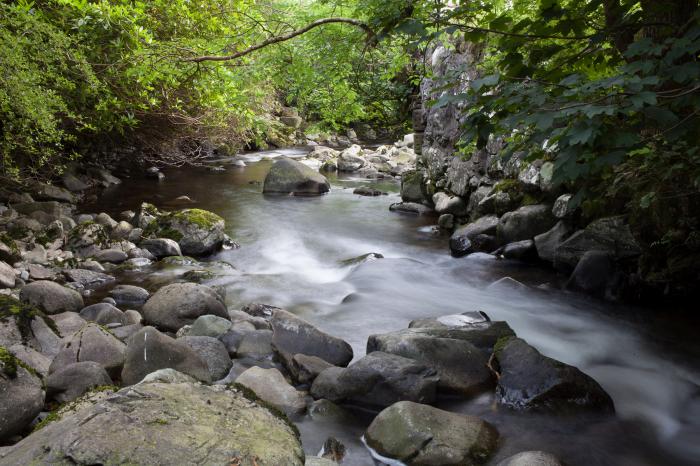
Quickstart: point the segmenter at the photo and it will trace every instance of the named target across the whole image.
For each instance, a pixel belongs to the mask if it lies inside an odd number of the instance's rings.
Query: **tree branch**
[[[357,19],[338,17],[333,18],[326,18],[317,20],[310,23],[301,29],[295,30],[283,35],[271,37],[260,43],[230,55],[220,56],[215,55],[201,56],[183,59],[183,61],[190,62],[199,63],[207,61],[227,61],[237,59],[270,45],[286,41],[303,34],[315,28],[326,24],[335,23],[344,23],[356,26],[365,31],[368,37],[368,41],[375,37],[375,32],[365,23]]]

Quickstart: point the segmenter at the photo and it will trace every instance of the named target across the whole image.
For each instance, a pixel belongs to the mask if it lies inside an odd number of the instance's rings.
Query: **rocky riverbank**
[[[51,198],[37,193],[14,195],[2,211],[2,288],[0,298],[0,437],[1,464],[153,464],[193,463],[254,465],[305,464],[331,465],[342,461],[344,447],[330,437],[321,458],[305,457],[294,422],[331,416],[351,418],[357,409],[374,414],[363,439],[376,458],[411,464],[484,464],[498,455],[501,433],[487,421],[432,406],[442,400],[456,397],[467,400],[490,393],[499,409],[570,416],[582,413],[603,418],[615,415],[612,400],[593,379],[571,366],[544,356],[517,336],[506,322],[490,320],[486,313],[474,312],[415,320],[405,329],[368,336],[365,355],[354,355],[349,343],[274,305],[253,303],[239,309],[227,307],[224,288],[201,284],[219,270],[234,270],[229,264],[198,261],[221,249],[238,247],[226,234],[224,220],[214,213],[197,209],[162,211],[145,202],[135,211],[122,212],[118,221],[105,213],[76,215],[73,194],[66,189],[51,187]],[[275,162],[263,186],[268,193],[304,195],[324,192],[324,177],[308,166],[322,166],[375,178],[403,175],[415,157],[407,141],[369,151],[353,146],[343,151],[317,147],[303,163],[286,159]],[[122,274],[155,265],[187,264],[190,270],[152,289],[121,283]],[[499,465],[562,464],[547,452],[527,451],[501,461]]]

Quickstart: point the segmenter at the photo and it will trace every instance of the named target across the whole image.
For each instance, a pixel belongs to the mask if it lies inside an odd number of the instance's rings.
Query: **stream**
[[[434,233],[435,219],[391,213],[388,206],[399,200],[397,181],[370,181],[351,176],[330,177],[332,192],[322,197],[270,197],[261,195],[261,184],[274,156],[304,156],[305,150],[290,149],[242,155],[248,167],[215,172],[203,167],[165,170],[167,177],[161,182],[136,176],[105,192],[95,204],[82,206],[83,211],[116,214],[146,201],[165,209],[195,206],[215,212],[226,220],[227,232],[242,248],[220,252],[207,261],[226,261],[236,267],[211,283],[226,286],[228,307],[233,310],[254,301],[286,308],[328,332],[351,343],[356,357],[364,355],[368,335],[406,328],[411,319],[482,310],[493,320],[506,320],[517,333],[544,354],[577,367],[597,380],[614,399],[617,417],[559,416],[512,412],[496,406],[490,393],[471,400],[442,399],[437,407],[480,416],[495,425],[501,434],[501,445],[489,465],[522,450],[544,450],[556,454],[569,465],[700,465],[700,340],[697,336],[697,318],[673,309],[642,310],[559,291],[560,278],[549,270],[478,254],[458,259],[450,257],[445,236]],[[354,409],[357,418],[340,423],[315,421],[307,416],[297,421],[307,454],[316,455],[327,437],[336,436],[348,450],[343,465],[375,465],[360,437],[374,414]],[[147,273],[125,273],[121,282],[136,283],[153,290],[173,277],[156,269]],[[352,194],[354,187],[369,184],[390,194],[378,197],[363,197]],[[507,276],[528,285],[527,289],[488,285]],[[385,258],[350,265],[342,261],[369,253],[381,253]],[[179,205],[174,199],[185,194],[195,201],[190,205]]]

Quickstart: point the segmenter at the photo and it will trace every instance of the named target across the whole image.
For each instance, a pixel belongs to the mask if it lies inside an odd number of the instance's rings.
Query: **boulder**
[[[272,345],[273,337],[273,332],[269,330],[254,330],[245,332],[242,337],[236,351],[236,356],[239,358],[250,358],[258,360],[272,359],[274,349]]]
[[[488,357],[470,342],[464,340],[412,333],[406,333],[400,338],[376,338],[370,337],[368,352],[379,351],[397,355],[417,361],[435,370],[439,376],[438,389],[450,393],[458,394],[469,397],[493,387],[495,383],[493,375],[488,367]]]
[[[141,241],[140,247],[146,250],[156,258],[160,259],[160,258],[172,256],[182,256],[182,253],[178,243],[172,239],[166,238],[152,238]]]
[[[566,284],[566,288],[582,292],[600,297],[604,297],[613,292],[615,287],[616,267],[609,252],[593,250],[585,252],[579,261]]]
[[[556,249],[571,233],[571,228],[563,221],[559,221],[556,225],[546,232],[535,236],[534,240],[537,253],[540,259],[551,263],[554,262]]]
[[[528,239],[532,239],[537,235],[547,231],[556,223],[556,219],[551,212],[551,206],[541,204],[537,205],[530,205],[521,207],[515,211],[504,214],[499,221],[497,229],[498,240],[504,243],[509,243]]]
[[[293,356],[292,365],[292,376],[298,383],[305,384],[310,384],[322,372],[326,369],[333,366],[324,360],[315,356],[311,356],[303,354],[297,354]]]
[[[18,343],[17,343],[6,349],[17,359],[35,370],[42,378],[47,378],[51,361],[50,357],[38,351],[31,347]]]
[[[109,214],[102,212],[95,217],[95,222],[110,230],[117,226],[118,222],[113,219]]]
[[[500,373],[497,390],[497,400],[501,404],[517,410],[526,410],[564,412],[588,410],[610,413],[614,412],[613,401],[597,382],[576,368],[545,356],[521,339],[515,337],[500,341],[495,353]]]
[[[552,213],[556,218],[561,219],[567,218],[572,216],[575,209],[571,209],[570,202],[573,196],[570,194],[563,194],[556,199],[552,208]]]
[[[365,437],[368,446],[382,456],[395,459],[407,465],[450,465],[473,466],[484,464],[497,447],[499,435],[495,428],[479,418],[448,412],[429,406],[408,401],[401,401],[380,412],[368,428]]]
[[[370,197],[374,197],[379,196],[386,195],[387,193],[377,189],[367,186],[362,186],[354,189],[353,194]]]
[[[88,306],[82,309],[79,314],[81,317],[87,321],[95,322],[100,325],[116,324],[125,325],[130,323],[125,315],[122,311],[111,304],[103,302]]]
[[[95,323],[88,323],[66,341],[60,351],[54,358],[48,371],[51,374],[71,364],[89,361],[98,362],[115,381],[117,379],[124,363],[126,348],[124,344],[110,333]]]
[[[87,288],[97,288],[109,283],[113,282],[117,279],[110,275],[96,271],[85,269],[65,269],[62,274],[71,282],[78,284],[82,287]]]
[[[192,283],[174,283],[161,288],[151,296],[143,307],[143,315],[146,321],[160,327],[174,332],[185,325],[189,325],[202,315],[213,315],[225,318],[229,316],[222,299],[218,293],[211,288],[206,286]]]
[[[300,466],[304,464],[304,454],[295,430],[288,422],[245,396],[241,391],[220,386],[207,386],[190,383],[149,383],[123,389],[94,402],[85,402],[80,407],[62,412],[58,418],[11,448],[3,460],[6,464],[143,464],[173,465],[180,464],[206,464],[277,465]]]
[[[231,321],[225,318],[214,315],[204,315],[197,318],[193,323],[188,333],[191,336],[204,336],[218,338],[228,332],[233,325]]]
[[[212,212],[200,209],[186,209],[168,213],[162,213],[144,229],[144,235],[172,239],[177,241],[182,254],[195,256],[211,254],[219,250],[227,239],[225,232],[225,220]]]
[[[564,464],[555,456],[549,453],[541,451],[525,451],[509,457],[499,462],[496,466],[564,466]]]
[[[426,200],[423,190],[423,171],[411,170],[413,171],[405,171],[401,176],[401,198],[404,202],[411,203],[421,203]]]
[[[130,338],[127,346],[123,369],[121,375],[122,381],[126,386],[138,383],[147,375],[160,369],[171,368],[205,382],[211,382],[211,376],[206,362],[191,348],[185,342],[174,339],[160,332],[152,327],[145,327]]]
[[[110,296],[115,300],[117,306],[141,306],[149,299],[150,294],[146,289],[132,285],[118,285],[109,292]]]
[[[456,257],[460,257],[475,252],[483,251],[483,249],[477,248],[475,239],[479,236],[484,235],[492,236],[496,234],[499,219],[494,215],[488,215],[480,218],[474,222],[468,224],[457,228],[451,236],[449,244],[452,255]]]
[[[502,321],[468,323],[460,326],[442,327],[426,327],[410,328],[388,333],[368,336],[367,352],[377,351],[382,347],[393,347],[401,345],[401,341],[411,336],[420,335],[429,336],[435,338],[442,338],[462,340],[467,341],[488,355],[490,355],[496,343],[500,338],[515,336],[513,331],[506,322]]]
[[[135,229],[131,224],[127,222],[122,220],[113,228],[110,235],[112,239],[129,239],[130,233]]]
[[[432,200],[434,204],[434,210],[439,214],[452,214],[459,217],[465,216],[467,213],[467,206],[463,199],[454,195],[450,195],[444,192],[438,192],[433,195]]]
[[[433,209],[425,205],[413,202],[401,202],[392,204],[391,203],[389,210],[395,212],[411,214],[418,215],[431,215],[435,213]]]
[[[49,375],[46,382],[47,388],[47,399],[55,401],[62,404],[72,401],[85,393],[95,387],[109,385],[113,384],[108,374],[105,370],[98,362],[86,361],[67,365]]]
[[[73,192],[78,192],[83,191],[89,188],[89,186],[72,173],[68,172],[61,177],[62,184],[69,190]]]
[[[261,399],[271,404],[289,415],[302,414],[306,409],[306,403],[304,393],[297,390],[288,383],[280,372],[276,368],[265,369],[258,367],[251,367],[236,378],[236,383],[242,385],[251,390]]]
[[[5,262],[0,261],[0,288],[11,288],[15,286],[16,278],[15,274],[15,270]]]
[[[121,250],[115,249],[107,249],[97,252],[94,256],[94,260],[101,262],[107,262],[117,264],[119,264],[127,260],[129,256],[125,252]]]
[[[44,404],[44,393],[41,380],[29,371],[11,354],[4,347],[0,346],[0,441],[5,440],[14,435],[22,432],[41,411]],[[27,464],[7,462],[4,464]]]
[[[181,340],[189,346],[207,365],[212,380],[216,381],[225,377],[228,373],[231,367],[232,363],[231,359],[223,343],[216,338],[205,336],[184,336]]]
[[[554,264],[557,268],[570,270],[574,268],[583,255],[590,250],[606,251],[613,257],[620,260],[630,260],[639,256],[641,250],[623,216],[601,218],[591,223],[584,229],[576,232],[556,247],[554,255]]]
[[[50,281],[37,281],[26,285],[20,290],[20,300],[23,302],[39,308],[48,314],[56,314],[68,311],[79,312],[84,306],[82,296],[77,292]]]
[[[352,145],[352,146],[342,151],[338,157],[337,162],[338,170],[342,172],[354,172],[365,166],[367,162],[364,158],[361,157],[362,150],[360,146],[356,145]]]
[[[276,310],[270,320],[273,332],[272,343],[274,348],[286,361],[289,367],[291,359],[295,354],[299,353],[318,357],[334,365],[345,366],[353,359],[353,352],[351,346],[343,340],[325,333],[306,321],[284,310]]]
[[[419,362],[396,355],[376,351],[368,354],[346,368],[332,367],[325,370],[318,375],[311,386],[311,394],[315,399],[324,398],[334,402],[349,401],[374,407],[385,407],[402,400],[430,403],[434,401],[438,378],[434,370]]]
[[[325,193],[330,190],[330,184],[326,178],[309,167],[299,162],[286,158],[281,158],[273,164],[264,181],[263,193],[270,194],[316,195]]]
[[[504,246],[500,252],[504,258],[508,259],[524,261],[534,261],[538,259],[537,251],[536,249],[534,240],[528,239],[510,243]]]
[[[409,328],[443,328],[467,326],[476,323],[490,322],[490,318],[482,311],[467,311],[460,314],[453,314],[430,318],[415,319],[409,323]]]

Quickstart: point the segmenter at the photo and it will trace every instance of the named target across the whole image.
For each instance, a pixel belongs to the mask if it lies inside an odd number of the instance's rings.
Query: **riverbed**
[[[166,178],[161,182],[136,176],[105,192],[96,203],[83,206],[83,211],[116,214],[148,201],[164,209],[197,207],[213,211],[226,219],[227,233],[242,247],[221,252],[207,260],[230,262],[236,268],[220,274],[211,284],[226,286],[228,307],[234,310],[254,301],[286,308],[352,345],[356,358],[364,354],[368,335],[405,328],[412,319],[477,310],[485,311],[492,320],[506,320],[515,332],[546,355],[575,366],[597,380],[614,399],[617,417],[553,416],[514,413],[496,405],[490,395],[471,400],[445,399],[437,406],[482,417],[497,426],[503,441],[491,464],[522,450],[547,450],[572,465],[688,465],[700,463],[700,344],[696,335],[697,321],[677,309],[646,310],[608,303],[560,290],[561,278],[549,270],[478,254],[456,259],[449,255],[446,237],[435,230],[436,218],[391,213],[388,206],[399,200],[397,181],[371,181],[352,176],[330,177],[332,192],[320,197],[262,196],[261,184],[273,159],[280,155],[303,157],[305,150],[286,150],[244,155],[245,167],[236,167],[221,159],[225,171],[213,171],[206,167],[165,169]],[[360,438],[373,413],[356,411],[356,421],[318,423],[307,417],[298,421],[307,454],[316,454],[327,437],[333,434],[349,449],[344,465],[375,464]],[[171,276],[155,270],[121,277],[154,290]],[[354,187],[369,185],[387,192],[386,196],[364,197],[353,194]],[[348,264],[347,260],[369,253],[379,253],[385,258]],[[514,278],[528,287],[492,284],[505,277]],[[175,198],[188,195],[194,203],[184,205]]]

